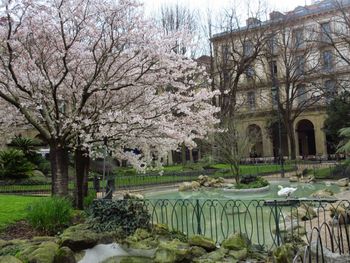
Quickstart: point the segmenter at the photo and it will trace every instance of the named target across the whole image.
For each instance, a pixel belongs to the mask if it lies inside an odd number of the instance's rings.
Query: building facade
[[[335,32],[350,32],[346,25],[342,24],[339,19],[349,7],[349,1],[342,1],[342,11],[332,0],[318,1],[310,6],[298,7],[288,13],[272,12],[269,16],[269,20],[262,22],[256,18],[248,18],[244,27],[231,29],[216,35],[212,39],[214,62],[213,77],[216,88],[220,90],[220,97],[217,102],[221,105],[227,100],[234,99],[236,112],[235,116],[239,132],[254,137],[250,146],[246,153],[246,157],[255,157],[272,158],[278,156],[280,148],[284,157],[309,158],[331,158],[334,153],[334,145],[328,141],[324,129],[324,124],[326,117],[326,106],[345,84],[348,80],[350,66],[339,53],[342,48],[340,35],[336,36]],[[225,96],[232,93],[236,96]]]

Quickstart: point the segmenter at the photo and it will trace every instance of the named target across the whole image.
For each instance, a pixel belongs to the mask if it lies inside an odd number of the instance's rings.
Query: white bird
[[[284,187],[280,185],[278,187],[280,190],[277,192],[278,196],[284,196],[289,197],[293,192],[297,190],[297,188],[289,187]]]

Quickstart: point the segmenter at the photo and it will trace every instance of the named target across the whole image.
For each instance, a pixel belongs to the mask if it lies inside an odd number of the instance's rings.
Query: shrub
[[[18,179],[27,178],[31,172],[32,172],[35,167],[34,166],[31,162],[29,162],[25,156],[22,151],[14,149],[8,149],[0,152],[0,178],[13,179]]]
[[[150,221],[150,216],[146,208],[142,202],[127,200],[119,200],[115,201],[103,199],[97,199],[99,200],[94,200],[90,208],[89,213],[90,213],[88,221],[92,229],[98,232],[109,231],[114,231],[121,228],[124,232],[128,235],[132,234],[137,228],[148,228]]]
[[[38,201],[30,205],[28,209],[27,220],[32,226],[34,228],[40,231],[42,231],[48,234],[54,234],[60,231],[66,227],[70,225],[73,215],[73,210],[72,203],[68,199],[57,197],[52,197],[42,200]]]
[[[89,189],[88,194],[84,199],[83,202],[84,208],[86,208],[90,207],[96,197],[97,196],[96,191],[92,190],[90,190]]]
[[[264,178],[260,177],[256,177],[254,181],[251,181],[247,183],[242,183],[242,180],[239,185],[238,183],[236,186],[237,189],[242,189],[259,188],[264,187],[269,185],[269,182]]]

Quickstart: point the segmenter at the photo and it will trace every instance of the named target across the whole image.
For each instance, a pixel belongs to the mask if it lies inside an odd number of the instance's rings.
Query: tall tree
[[[124,150],[128,148],[140,148],[143,152],[143,159],[147,158],[147,152],[160,141],[157,148],[169,148],[183,142],[191,144],[194,138],[204,136],[214,119],[213,114],[216,110],[208,103],[214,94],[204,89],[195,88],[201,83],[194,77],[202,75],[195,62],[173,52],[174,44],[180,35],[186,40],[185,34],[181,32],[165,35],[162,30],[143,18],[138,2],[133,0],[113,1],[106,0],[78,1],[58,0],[46,2],[40,1],[18,1],[7,1],[2,11],[0,42],[1,57],[0,62],[0,95],[1,101],[17,111],[7,111],[8,115],[15,116],[23,119],[39,132],[42,138],[49,144],[52,170],[53,194],[68,195],[68,150],[74,147],[89,152],[106,137],[112,137],[115,142],[115,154],[141,166],[141,157]]]

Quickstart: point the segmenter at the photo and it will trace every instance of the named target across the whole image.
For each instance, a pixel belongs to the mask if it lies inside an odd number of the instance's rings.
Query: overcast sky
[[[231,6],[235,3],[236,6],[244,6],[247,1],[245,0],[140,0],[145,3],[145,8],[147,13],[152,13],[159,10],[160,6],[164,5],[177,3],[188,6],[188,7],[198,9],[203,11],[210,10],[217,11],[217,10]],[[287,11],[291,10],[300,5],[302,6],[306,4],[310,4],[313,0],[265,0],[270,9],[281,11]]]

